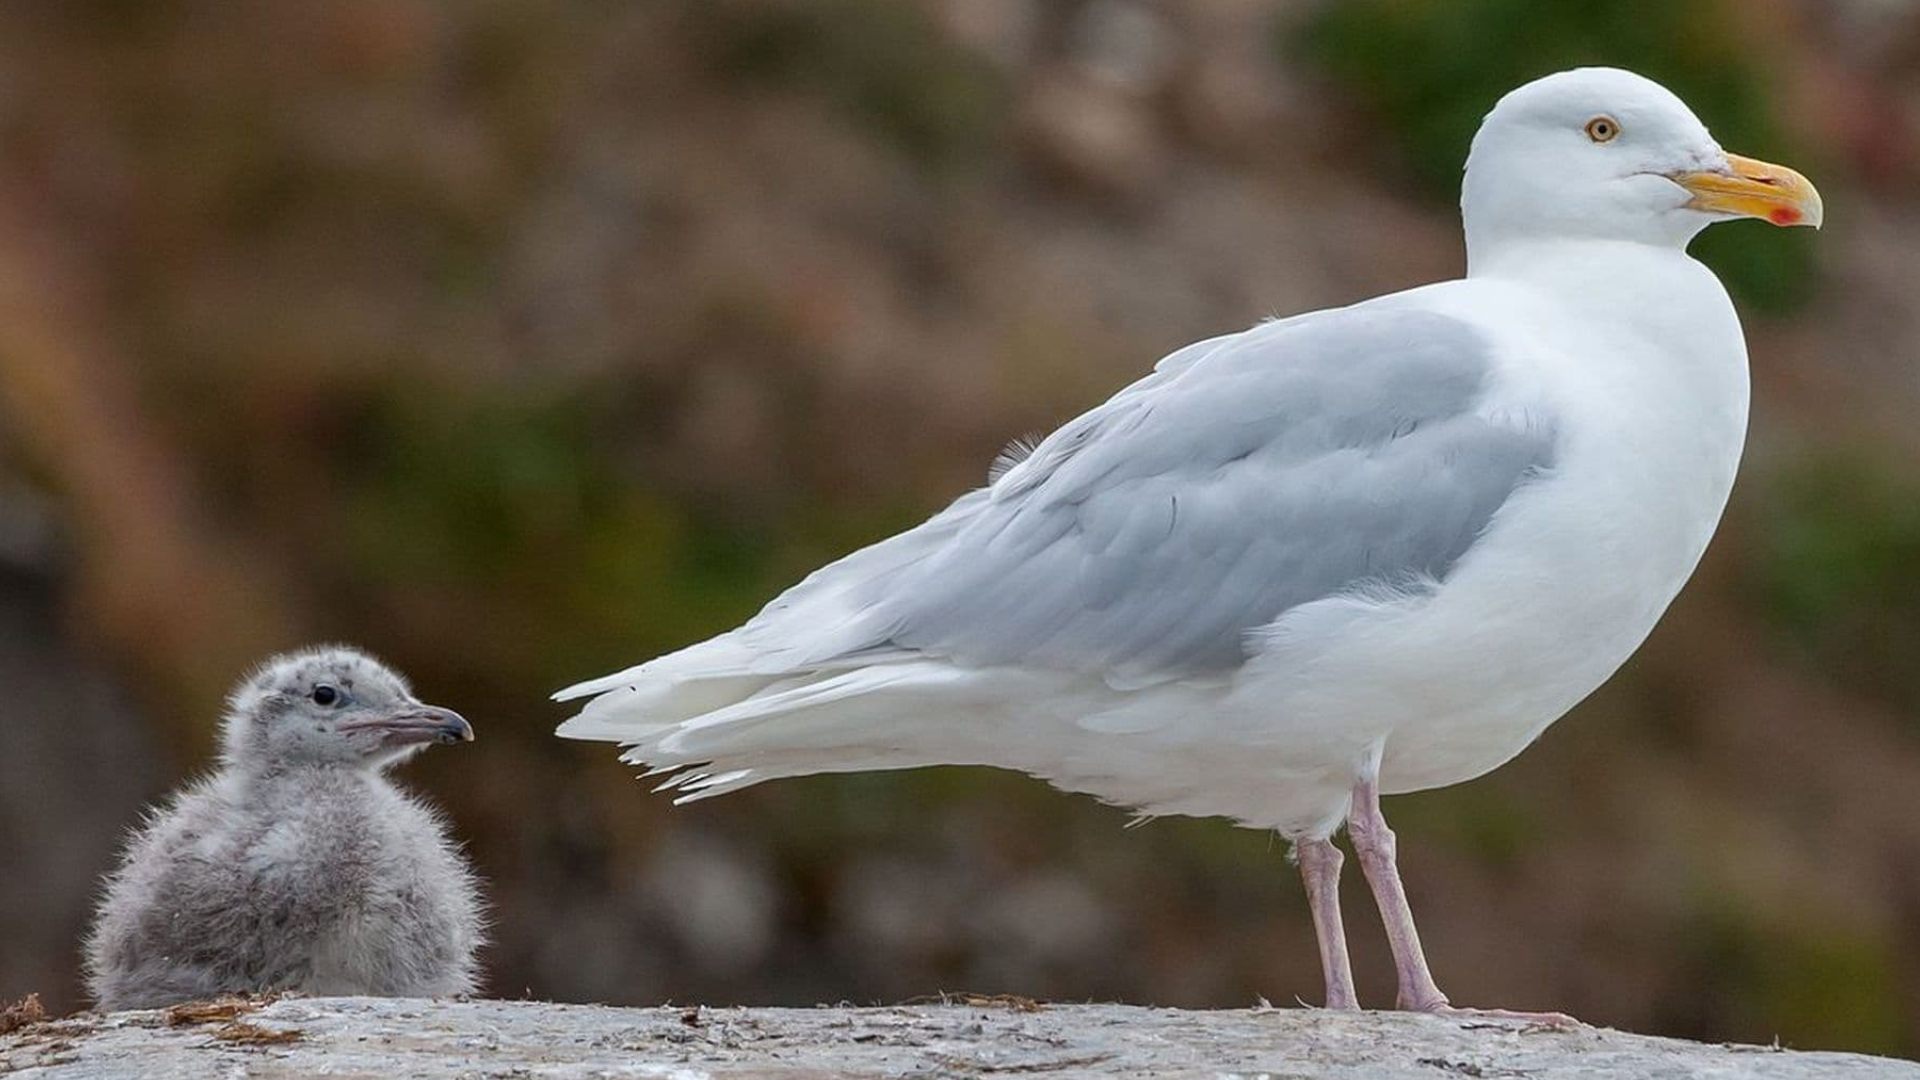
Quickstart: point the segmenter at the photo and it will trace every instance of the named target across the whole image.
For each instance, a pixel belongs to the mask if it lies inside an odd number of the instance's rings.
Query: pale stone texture
[[[629,1009],[522,1002],[291,998],[258,1007],[84,1016],[29,1027],[0,1039],[0,1074],[26,1080],[202,1080],[206,1078],[385,1080],[656,1078],[679,1080],[922,1077],[1184,1077],[1313,1080],[1447,1080],[1459,1077],[1565,1080],[1920,1079],[1920,1064],[1850,1054],[1798,1052],[1767,1047],[1704,1045],[1589,1028],[1558,1030],[1518,1023],[1388,1013],[1336,1014],[1302,1009],[1201,1012],[1108,1005],[1067,1006],[994,1001],[881,1008],[723,1009],[672,1007]]]

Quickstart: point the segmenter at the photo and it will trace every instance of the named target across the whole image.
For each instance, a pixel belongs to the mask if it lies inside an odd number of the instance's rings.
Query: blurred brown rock
[[[1034,165],[1043,173],[1084,194],[1123,205],[1141,205],[1164,182],[1171,165],[1158,125],[1147,103],[1133,92],[1073,67],[1057,67],[1038,76],[1025,101],[1020,117],[1022,144]]]

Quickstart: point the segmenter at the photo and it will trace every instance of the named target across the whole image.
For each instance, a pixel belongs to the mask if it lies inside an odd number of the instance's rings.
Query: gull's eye
[[[311,693],[311,699],[317,704],[323,706],[331,706],[345,702],[345,695],[329,684],[318,684]]]
[[[1619,134],[1619,124],[1609,116],[1599,116],[1588,121],[1584,129],[1589,138],[1596,143],[1605,143],[1613,140]]]

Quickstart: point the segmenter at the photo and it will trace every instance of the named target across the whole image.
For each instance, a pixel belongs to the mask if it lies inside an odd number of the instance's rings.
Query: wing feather
[[[1355,308],[1262,326],[1176,352],[1138,383],[1064,426],[929,522],[814,573],[740,631],[763,673],[815,669],[853,655],[938,657],[967,667],[1012,664],[1093,672],[1118,687],[1228,672],[1246,659],[1249,633],[1297,605],[1353,590],[1441,581],[1515,490],[1553,462],[1554,434],[1550,417],[1484,408],[1495,368],[1489,345],[1472,326],[1431,312]]]

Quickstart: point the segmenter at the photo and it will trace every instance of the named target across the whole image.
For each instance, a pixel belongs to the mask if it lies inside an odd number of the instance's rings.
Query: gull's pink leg
[[[1435,983],[1423,951],[1397,867],[1396,837],[1381,814],[1377,779],[1368,776],[1355,786],[1348,826],[1355,851],[1379,907],[1398,975],[1397,1009],[1526,1020],[1560,1026],[1575,1026],[1578,1022],[1561,1013],[1531,1013],[1502,1010],[1457,1008],[1453,1006]]]
[[[1398,976],[1397,1009],[1433,1011],[1448,1007],[1448,998],[1437,988],[1422,949],[1396,865],[1396,838],[1379,809],[1377,780],[1363,779],[1354,790],[1348,826],[1354,849],[1379,907]]]
[[[1329,838],[1297,841],[1293,850],[1305,885],[1317,937],[1326,990],[1326,1009],[1358,1010],[1358,1004],[1344,932],[1338,892],[1339,877],[1345,857]]]

